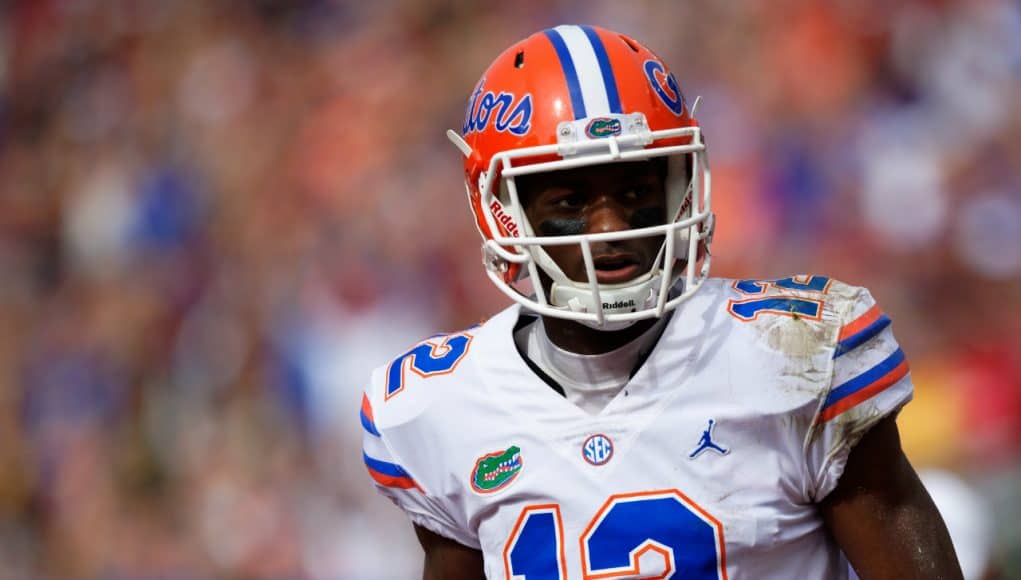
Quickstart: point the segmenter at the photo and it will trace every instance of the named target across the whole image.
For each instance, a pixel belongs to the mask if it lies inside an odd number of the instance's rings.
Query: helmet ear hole
[[[514,64],[514,67],[518,69],[523,68],[524,64],[524,57],[525,55],[523,50],[516,53]]]

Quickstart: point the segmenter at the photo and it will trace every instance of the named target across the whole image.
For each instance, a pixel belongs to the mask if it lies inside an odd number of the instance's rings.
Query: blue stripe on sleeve
[[[360,415],[361,423],[364,429],[369,433],[377,437],[381,437],[381,435],[374,424],[365,413],[364,411],[360,411]]]
[[[572,58],[565,42],[559,32],[552,28],[544,30],[544,33],[553,45],[558,56],[568,87],[575,119],[580,119],[587,116],[582,94],[578,75]]]
[[[898,348],[894,353],[873,367],[832,390],[827,397],[822,409],[824,410],[841,400],[873,384],[899,365],[906,359],[902,349]]]
[[[581,27],[591,44],[598,61],[607,95],[610,112],[616,114],[621,114],[622,110],[616,82],[614,72],[604,45],[597,32],[590,26],[585,25]]]
[[[883,314],[867,327],[845,339],[839,342],[832,358],[836,358],[858,347],[874,337],[891,324],[891,320],[887,315]]]
[[[363,451],[363,456],[365,464],[370,468],[375,471],[382,474],[395,477],[410,477],[408,473],[400,466],[396,464],[390,463],[375,459],[369,456]]]

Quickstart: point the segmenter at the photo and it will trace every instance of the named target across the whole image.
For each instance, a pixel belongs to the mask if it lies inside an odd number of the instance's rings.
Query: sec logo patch
[[[597,466],[604,465],[612,458],[613,452],[613,443],[608,437],[602,434],[596,434],[587,438],[582,447],[582,454],[585,461],[592,465]]]

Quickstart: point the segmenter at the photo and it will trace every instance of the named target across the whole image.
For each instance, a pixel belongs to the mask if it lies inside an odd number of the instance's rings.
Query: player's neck
[[[600,331],[576,322],[552,317],[543,317],[543,322],[547,335],[552,343],[561,349],[578,354],[588,355],[601,354],[615,350],[634,340],[649,330],[656,323],[656,319],[641,320],[629,327],[618,331]]]

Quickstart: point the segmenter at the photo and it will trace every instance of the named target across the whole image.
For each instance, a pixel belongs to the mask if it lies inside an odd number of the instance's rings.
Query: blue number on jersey
[[[755,320],[762,312],[816,320],[820,317],[823,304],[821,300],[810,298],[778,296],[739,300],[731,300],[728,305],[728,310],[731,314],[744,321]],[[783,289],[823,294],[827,292],[831,282],[831,278],[820,276],[792,277],[775,280],[739,280],[733,287],[744,294],[753,295],[763,295],[770,285]]]
[[[828,291],[832,279],[822,276],[813,276],[793,276],[776,280],[742,280],[735,282],[734,287],[742,293],[752,295],[763,294],[769,285],[773,285],[780,288],[825,293]]]
[[[795,317],[799,316],[811,319],[818,319],[821,311],[822,302],[817,300],[782,297],[769,297],[771,298],[753,299],[738,301],[730,301],[728,309],[733,315],[744,321],[750,321],[756,319],[759,314],[764,312]]]
[[[722,529],[719,523],[703,512],[676,489],[657,492],[613,496],[593,520],[594,526],[581,538],[582,560],[585,577],[596,576],[600,578],[631,577],[642,575],[638,559],[644,554],[652,551],[662,555],[664,576],[674,573],[680,580],[718,580],[722,573],[721,567]]]
[[[639,569],[639,558],[652,551],[662,557],[661,577],[671,576],[680,580],[718,580],[724,576],[722,525],[677,490],[660,491],[612,496],[590,522],[580,540],[583,577],[605,579],[634,577],[649,574]],[[527,580],[563,580],[567,577],[564,565],[564,543],[559,509],[557,505],[526,506],[519,518],[505,548],[506,573],[508,578],[523,578]]]
[[[733,286],[744,294],[761,294],[765,292],[768,284],[772,282],[768,281],[749,280],[739,280]]]
[[[407,367],[420,376],[426,378],[433,376],[452,372],[467,353],[472,337],[464,332],[451,335],[438,335],[416,346],[390,363],[387,372],[385,400],[402,391],[404,386],[404,372]],[[438,344],[433,341],[441,336],[445,338]]]
[[[507,543],[504,556],[507,578],[523,577],[529,580],[566,580],[564,557],[563,526],[558,505],[554,504],[529,506],[524,509],[518,519],[511,536]]]
[[[773,281],[772,284],[778,287],[795,290],[810,291],[824,293],[828,291],[831,279],[826,276],[808,276],[806,281],[802,282],[791,277]],[[801,279],[806,277],[797,277]]]

